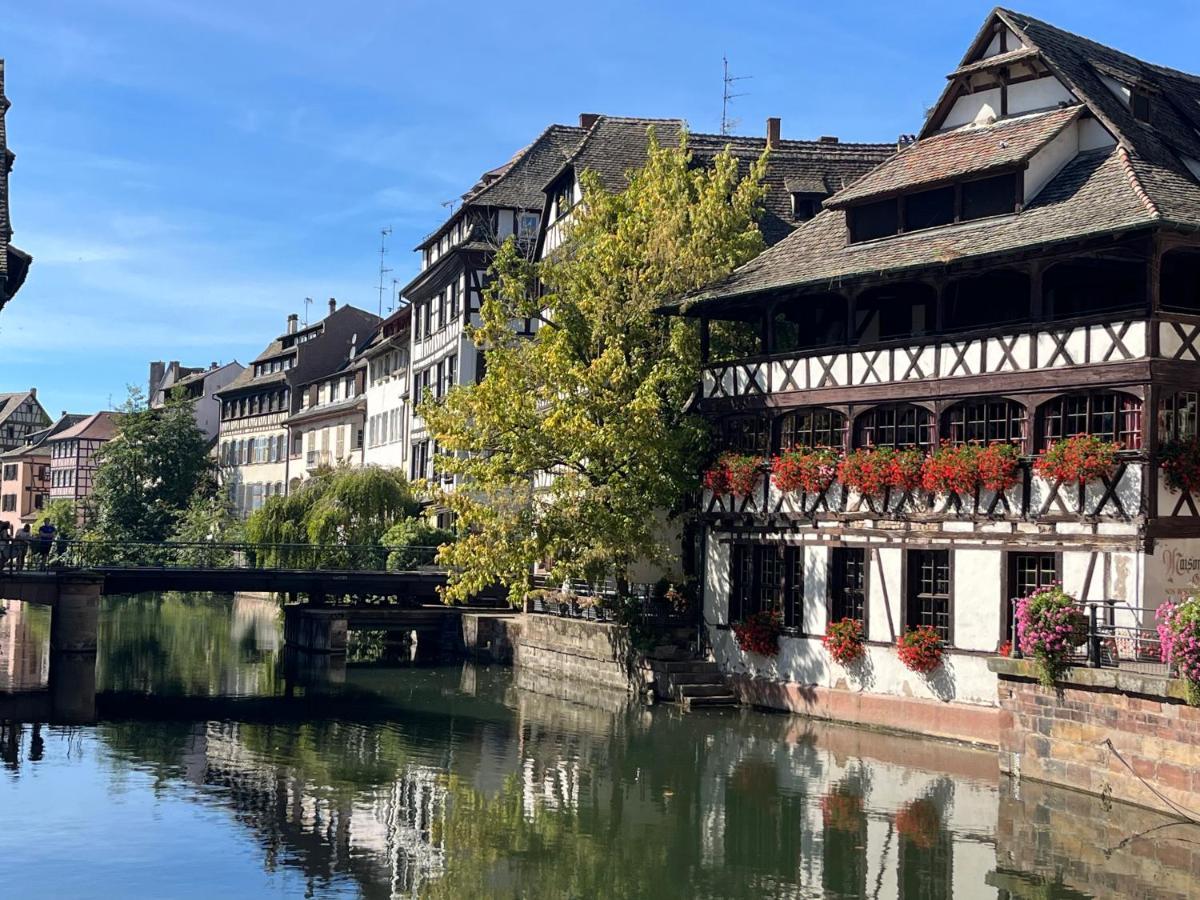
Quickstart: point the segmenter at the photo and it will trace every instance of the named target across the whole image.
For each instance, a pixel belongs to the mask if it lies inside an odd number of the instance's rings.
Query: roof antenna
[[[387,267],[385,263],[386,249],[386,239],[392,232],[392,228],[388,226],[381,229],[380,260],[378,291],[378,314],[382,319],[383,313],[383,297],[385,289],[385,275],[393,271],[391,268]]]
[[[309,307],[313,302],[311,297],[305,297],[304,300],[305,309],[304,326],[308,328],[309,322],[308,311]]]
[[[728,112],[732,100],[738,97],[748,96],[748,92],[734,93],[730,92],[734,83],[743,80],[747,80],[754,77],[752,75],[744,76],[731,76],[727,57],[723,56],[723,100],[720,132],[722,136],[728,136],[741,120],[729,117]]]

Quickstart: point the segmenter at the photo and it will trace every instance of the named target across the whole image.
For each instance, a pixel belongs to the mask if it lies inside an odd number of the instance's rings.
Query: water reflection
[[[30,847],[46,846],[88,873],[95,893],[138,894],[128,866],[88,834],[95,816],[117,817],[138,798],[155,812],[119,825],[159,894],[209,896],[223,877],[233,895],[271,891],[373,897],[825,897],[852,898],[1189,896],[1197,829],[1057,789],[999,781],[994,754],[759,713],[684,714],[670,707],[648,709],[495,668],[384,669],[353,666],[305,675],[303,661],[283,661],[270,607],[166,597],[117,603],[103,610],[98,726],[72,729],[20,723],[0,726],[0,871],[23,859],[20,882],[52,895],[73,895],[69,867],[30,863]],[[171,849],[192,836],[197,816],[202,843],[249,850],[253,871],[242,870],[237,852],[206,862]],[[151,718],[132,696],[153,689],[179,693]],[[103,808],[58,806],[65,786],[105,798]]]

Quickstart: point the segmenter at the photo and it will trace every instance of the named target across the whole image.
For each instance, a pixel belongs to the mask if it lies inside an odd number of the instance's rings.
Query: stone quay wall
[[[621,625],[537,614],[525,614],[514,647],[513,659],[515,667],[559,679],[594,685],[631,693],[640,689],[640,666],[631,663],[628,630]]]
[[[1162,811],[1171,811],[1170,802],[1190,810],[1200,809],[1200,709],[1186,706],[1184,684],[1178,680],[1115,669],[1072,668],[1053,688],[1044,688],[1036,681],[1036,671],[1031,661],[996,658],[988,662],[999,677],[1001,770],[1020,778],[1045,782]]]

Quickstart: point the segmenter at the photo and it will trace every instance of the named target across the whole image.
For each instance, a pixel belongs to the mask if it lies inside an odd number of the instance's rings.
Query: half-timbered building
[[[44,428],[50,424],[51,420],[38,399],[36,388],[31,388],[27,391],[0,394],[0,451],[8,451],[22,446],[29,435]]]
[[[674,311],[700,320],[706,361],[696,403],[725,449],[766,459],[794,448],[935,450],[958,445],[1013,445],[1021,456],[1015,483],[1000,490],[884,489],[867,496],[836,480],[827,490],[780,490],[764,464],[756,487],[745,494],[703,493],[705,613],[718,659],[766,703],[840,710],[851,718],[866,707],[840,704],[854,690],[899,695],[919,716],[925,700],[994,705],[997,687],[983,659],[1010,637],[1010,602],[1053,580],[1117,619],[1193,586],[1200,571],[1200,504],[1192,494],[1172,487],[1160,466],[1164,447],[1187,447],[1196,439],[1200,353],[1200,78],[1152,65],[1018,13],[997,9],[973,40],[919,133],[879,167],[826,199],[812,220],[727,278],[681,301]],[[1044,476],[1034,462],[1059,442],[1081,433],[1120,447],[1113,467],[1084,482]],[[728,625],[763,607],[781,610],[786,628],[779,657],[769,663],[740,651]],[[935,679],[915,675],[898,663],[896,637],[917,625],[933,625],[947,646],[947,663]],[[859,618],[869,639],[866,666],[851,672],[832,662],[820,645],[828,622]],[[908,716],[895,706],[875,718]]]
[[[87,502],[93,492],[95,473],[99,466],[99,451],[116,433],[116,414],[110,411],[102,411],[93,414],[62,430],[52,434],[45,443],[50,455],[50,484],[49,497],[50,501],[65,500],[74,503],[79,521],[84,522],[89,514]]]

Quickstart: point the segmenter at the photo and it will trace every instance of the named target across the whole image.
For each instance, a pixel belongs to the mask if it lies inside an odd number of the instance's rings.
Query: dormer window
[[[531,238],[535,236],[538,230],[539,222],[539,215],[535,213],[524,212],[519,215],[519,229],[518,233],[520,238],[525,239]]]
[[[812,219],[821,209],[824,196],[816,193],[795,191],[791,193],[791,208],[793,221],[802,222]]]
[[[1020,200],[1017,173],[1011,172],[993,177],[963,181],[937,188],[919,191],[879,201],[847,207],[850,242],[854,243],[998,215],[1016,212]]]
[[[1141,122],[1150,123],[1151,113],[1150,98],[1148,92],[1141,88],[1135,86],[1130,89],[1129,103],[1131,111],[1135,119]]]

